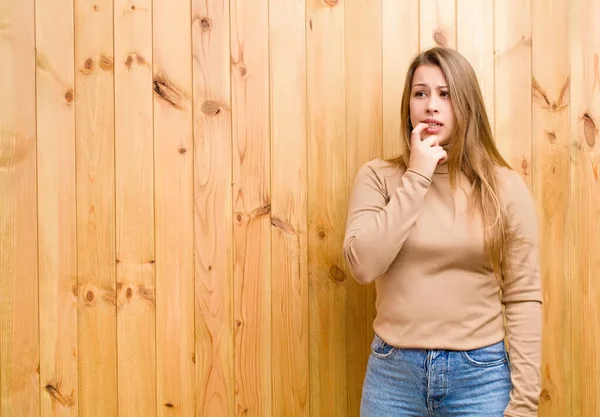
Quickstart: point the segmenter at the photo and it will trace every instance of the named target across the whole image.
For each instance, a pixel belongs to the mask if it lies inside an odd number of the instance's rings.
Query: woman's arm
[[[506,277],[502,289],[502,301],[505,306],[513,388],[510,402],[505,412],[505,416],[513,417],[530,416],[537,416],[538,403],[541,387],[542,312],[541,308],[542,300],[538,248],[538,221],[532,197],[525,183],[517,173],[511,172],[512,177],[508,182],[505,196],[508,200],[507,208],[511,230],[516,235],[510,251],[510,275]]]
[[[386,163],[378,159],[364,165],[358,172],[350,198],[344,242],[344,257],[351,273],[358,282],[368,284],[383,274],[394,260],[406,239],[410,228],[415,222],[431,182],[429,178],[410,168],[404,172],[399,185],[391,195],[388,203],[384,182],[378,175],[377,168]]]

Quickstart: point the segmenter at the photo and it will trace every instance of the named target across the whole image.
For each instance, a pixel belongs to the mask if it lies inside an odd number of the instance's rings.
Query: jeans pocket
[[[485,347],[465,351],[461,351],[462,355],[469,364],[480,367],[490,367],[502,365],[508,362],[508,357],[503,340],[499,342]]]
[[[371,354],[375,357],[381,359],[386,359],[392,357],[397,350],[394,346],[388,344],[384,341],[376,334],[375,334],[374,338],[371,344]]]

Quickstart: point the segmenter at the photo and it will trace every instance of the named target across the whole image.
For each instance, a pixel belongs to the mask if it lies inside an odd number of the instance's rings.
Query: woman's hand
[[[434,134],[421,141],[421,134],[422,130],[429,126],[427,123],[419,123],[413,130],[411,136],[411,153],[408,168],[413,170],[431,179],[438,163],[446,161],[447,156],[446,151],[440,146],[438,137]]]

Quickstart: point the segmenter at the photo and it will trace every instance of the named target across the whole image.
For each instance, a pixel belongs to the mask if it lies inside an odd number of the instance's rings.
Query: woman
[[[534,205],[527,186],[518,173],[511,170],[495,146],[476,76],[468,61],[457,52],[448,48],[432,48],[418,55],[408,69],[401,108],[401,134],[407,149],[399,158],[388,161],[376,159],[365,164],[358,172],[350,199],[344,247],[345,259],[354,278],[365,285],[375,281],[377,293],[377,314],[373,325],[375,332],[364,383],[361,416],[514,417],[537,416],[538,398],[541,387],[541,289],[538,260],[537,220]],[[509,355],[504,347],[505,334],[508,339]]]

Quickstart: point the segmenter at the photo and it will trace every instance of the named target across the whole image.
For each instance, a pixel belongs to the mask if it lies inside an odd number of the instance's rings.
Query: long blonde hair
[[[466,177],[472,187],[470,206],[480,210],[485,230],[485,248],[497,278],[501,281],[509,270],[508,257],[512,235],[510,231],[506,212],[500,200],[495,167],[499,166],[511,168],[496,147],[487,114],[483,98],[475,72],[469,62],[459,53],[451,48],[441,47],[433,47],[417,55],[409,66],[405,82],[401,106],[401,136],[404,143],[404,150],[400,156],[388,161],[406,168],[410,157],[410,140],[412,127],[409,123],[409,105],[413,74],[420,65],[437,65],[446,76],[455,117],[456,130],[448,148],[448,168],[450,184],[455,189],[460,173]]]

